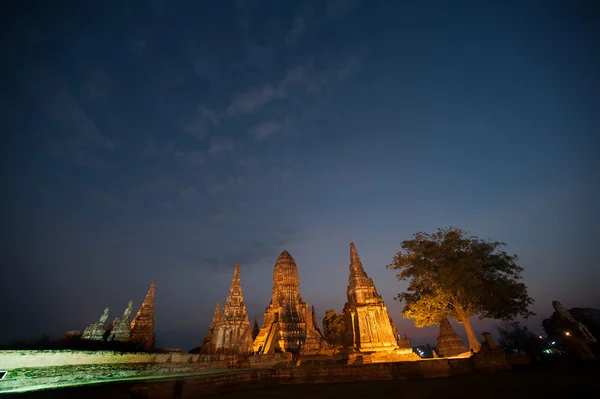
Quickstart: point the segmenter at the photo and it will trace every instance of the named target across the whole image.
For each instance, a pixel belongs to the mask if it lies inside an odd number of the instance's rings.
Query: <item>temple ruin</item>
[[[87,340],[102,341],[104,340],[104,336],[105,330],[104,325],[109,315],[109,309],[110,308],[106,307],[98,322],[92,323],[85,329],[81,339]]]
[[[277,259],[274,269],[272,287],[272,298],[264,314],[263,324],[253,344],[253,352],[257,354],[271,354],[281,352],[288,352],[305,355],[318,354],[330,349],[314,322],[313,315],[307,304],[300,295],[300,288],[298,270],[295,261],[287,251],[283,251]]]
[[[252,339],[250,325],[242,293],[240,278],[240,265],[236,262],[233,277],[227,298],[221,314],[220,306],[218,302],[210,329],[210,353],[218,352],[243,354],[252,352]]]
[[[108,337],[108,341],[129,342],[130,338],[131,326],[130,318],[132,311],[133,302],[134,301],[130,300],[127,307],[124,311],[123,315],[119,317],[114,319],[112,323],[112,328]]]
[[[154,298],[156,281],[153,281],[140,308],[130,326],[130,341],[137,345],[144,347],[147,350],[153,348],[155,342],[154,323]]]
[[[449,321],[446,317],[442,317],[439,322],[440,329],[439,336],[437,340],[439,356],[446,357],[452,357],[469,351],[460,338],[452,327]]]
[[[411,351],[412,349],[400,347],[398,333],[388,314],[387,309],[382,298],[378,293],[371,278],[367,275],[361,262],[354,243],[350,243],[350,273],[347,291],[347,300],[343,311],[346,324],[346,344],[350,350],[357,354],[361,353],[374,354],[372,361],[390,361],[402,358],[406,360],[415,360],[419,357]],[[403,346],[407,346],[403,341]]]

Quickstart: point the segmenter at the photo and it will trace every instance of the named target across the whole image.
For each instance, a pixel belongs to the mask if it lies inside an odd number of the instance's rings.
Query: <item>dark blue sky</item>
[[[208,327],[216,300],[225,300],[235,260],[241,263],[242,284],[251,319],[261,315],[269,301],[272,269],[278,254],[286,248],[298,262],[302,295],[321,317],[328,308],[343,308],[348,275],[349,241],[354,241],[368,273],[373,278],[402,334],[407,333],[417,342],[435,342],[437,328],[417,329],[400,315],[401,304],[391,299],[406,286],[384,267],[413,233],[452,225],[508,244],[508,251],[519,255],[538,315],[528,323],[535,329],[552,312],[551,300],[561,300],[566,307],[600,307],[597,292],[600,236],[598,166],[600,119],[600,61],[598,8],[594,1],[236,1],[154,1],[61,2],[25,1],[3,8],[0,65],[2,76],[0,107],[3,194],[0,298],[3,302],[1,342],[85,328],[110,305],[112,321],[133,298],[136,310],[152,280],[156,279],[156,328],[159,346],[189,348],[199,345]],[[474,323],[479,332],[496,324],[492,320]]]

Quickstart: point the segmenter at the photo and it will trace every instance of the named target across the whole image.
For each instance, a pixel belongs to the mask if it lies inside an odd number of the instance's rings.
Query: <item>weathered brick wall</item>
[[[0,369],[5,370],[9,370],[17,368],[28,368],[51,367],[73,365],[81,365],[137,363],[198,363],[198,355],[179,353],[161,353],[157,354],[149,353],[125,353],[109,351],[94,351],[46,350],[34,351],[36,350],[23,350],[21,351],[0,351]],[[212,360],[208,363],[217,365],[223,363],[221,360]]]
[[[248,359],[251,368],[257,368],[280,367],[287,367],[295,365],[291,353],[277,353],[269,355],[259,355],[249,356]]]

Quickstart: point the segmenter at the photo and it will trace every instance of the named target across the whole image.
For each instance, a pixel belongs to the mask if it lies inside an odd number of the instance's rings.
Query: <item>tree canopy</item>
[[[505,243],[479,239],[460,229],[449,227],[430,234],[421,232],[415,234],[413,239],[403,241],[401,245],[402,250],[395,255],[391,264],[386,268],[400,271],[397,275],[398,280],[409,280],[407,291],[399,294],[396,299],[404,301],[405,305],[402,312],[404,317],[413,319],[418,328],[438,323],[440,319],[448,314],[464,325],[472,350],[479,350],[480,345],[474,334],[468,317],[490,318],[509,321],[519,316],[526,318],[534,314],[527,309],[534,301],[528,295],[526,285],[520,281],[523,268],[516,264],[517,256],[508,254],[501,249]]]
[[[339,316],[335,310],[328,310],[325,315],[323,319],[323,324],[324,336],[327,342],[335,348],[339,347],[344,345],[345,331],[345,323],[343,315],[339,313]]]

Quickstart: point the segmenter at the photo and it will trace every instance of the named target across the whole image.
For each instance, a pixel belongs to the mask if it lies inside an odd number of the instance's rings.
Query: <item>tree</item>
[[[546,341],[536,336],[525,326],[521,326],[520,322],[516,321],[505,322],[498,326],[497,329],[499,333],[499,345],[507,352],[512,352],[516,351],[521,352],[525,352],[534,361],[536,361],[537,356],[548,346]]]
[[[324,336],[327,342],[335,348],[343,346],[344,342],[345,332],[345,322],[344,318],[342,314],[338,315],[336,310],[327,310],[325,316],[323,320],[323,324]]]
[[[480,319],[491,318],[509,321],[518,316],[526,318],[534,314],[527,309],[534,302],[528,295],[526,286],[520,281],[523,268],[516,264],[517,256],[508,254],[499,249],[506,245],[502,242],[484,241],[456,228],[442,228],[431,234],[421,232],[414,234],[414,239],[402,241],[402,250],[395,255],[391,264],[386,268],[401,271],[396,277],[401,281],[410,280],[407,291],[398,295],[396,299],[404,301],[403,316],[414,320],[415,326],[420,327],[432,325],[448,314],[464,326],[472,350],[479,351],[480,345],[471,326],[470,317],[477,315]]]

